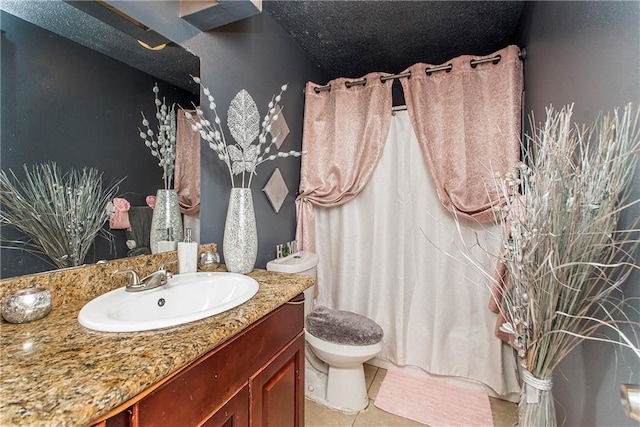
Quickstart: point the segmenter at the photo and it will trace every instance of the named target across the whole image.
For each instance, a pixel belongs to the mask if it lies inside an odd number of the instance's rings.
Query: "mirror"
[[[75,7],[86,2],[3,0],[0,6],[0,19],[2,32],[1,93],[2,104],[1,125],[0,166],[3,171],[13,170],[19,178],[23,175],[23,165],[54,162],[64,170],[92,167],[103,173],[104,184],[126,177],[119,187],[118,195],[127,199],[132,206],[144,206],[146,195],[155,195],[157,190],[163,187],[162,170],[139,136],[142,111],[148,119],[155,117],[154,94],[152,90],[155,83],[168,104],[175,103],[186,108],[199,103],[199,87],[191,80],[190,75],[199,75],[200,59],[175,44],[169,43],[161,50],[146,49],[133,37]],[[27,239],[11,227],[3,226],[0,232],[3,247],[0,251],[0,278],[4,278],[50,270],[54,267],[37,256],[23,250],[6,248],[6,241]],[[84,263],[127,256],[125,230],[113,230],[114,243],[98,237]]]

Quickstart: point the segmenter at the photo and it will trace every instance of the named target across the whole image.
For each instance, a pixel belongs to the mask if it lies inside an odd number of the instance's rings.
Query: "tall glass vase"
[[[224,260],[228,271],[243,274],[250,272],[254,267],[257,255],[257,231],[251,189],[247,188],[232,188],[231,190],[223,237],[223,250]]]
[[[557,427],[556,414],[552,389],[552,380],[542,380],[535,377],[524,368],[522,372],[524,382],[521,394],[518,411],[519,411],[519,427]]]
[[[183,240],[183,229],[181,213],[179,207],[176,190],[158,189],[156,197],[156,203],[153,212],[150,234],[150,247],[153,254],[158,253],[158,242],[170,240],[177,242]]]

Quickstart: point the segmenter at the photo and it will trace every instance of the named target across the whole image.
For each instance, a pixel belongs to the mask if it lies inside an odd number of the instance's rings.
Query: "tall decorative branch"
[[[159,165],[163,170],[164,189],[171,189],[173,176],[175,167],[176,133],[175,103],[168,108],[164,97],[161,102],[158,96],[159,89],[156,83],[153,88],[155,98],[154,102],[156,107],[156,118],[158,121],[157,132],[150,128],[150,123],[142,111],[142,125],[147,129],[144,131],[139,129],[140,135],[153,156],[159,159]]]
[[[202,139],[206,141],[211,149],[217,153],[219,159],[224,162],[228,169],[232,186],[235,187],[234,175],[242,175],[241,182],[241,187],[250,187],[252,178],[256,173],[256,167],[265,162],[290,156],[298,157],[305,153],[292,150],[288,152],[278,152],[274,147],[280,135],[271,136],[271,126],[278,119],[277,108],[283,93],[287,88],[286,84],[282,86],[280,92],[272,97],[268,105],[268,111],[260,124],[260,114],[254,101],[248,92],[244,89],[237,93],[230,104],[227,115],[227,125],[230,133],[237,144],[227,144],[222,124],[217,112],[217,106],[209,88],[203,85],[199,77],[193,77],[194,81],[202,86],[203,92],[209,103],[209,109],[214,113],[214,122],[212,123],[204,117],[203,109],[197,108],[197,118],[190,113],[184,112],[186,117],[192,125],[192,130],[200,133]]]

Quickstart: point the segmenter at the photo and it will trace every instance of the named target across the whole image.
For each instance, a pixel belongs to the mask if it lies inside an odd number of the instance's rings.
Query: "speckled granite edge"
[[[205,354],[303,291],[313,284],[313,279],[307,276],[276,273],[263,270],[255,270],[247,275],[257,280],[260,286],[258,293],[250,300],[232,310],[198,321],[179,326],[152,331],[132,333],[103,333],[85,329],[77,321],[76,316],[85,301],[92,298],[80,295],[61,298],[46,318],[34,322],[16,325],[5,322],[0,323],[2,340],[0,347],[0,426],[46,425],[51,426],[85,426],[122,404],[134,398],[149,387]],[[89,292],[100,292],[97,287],[89,287]],[[150,265],[152,271],[156,267],[157,257]]]
[[[58,307],[76,301],[87,302],[99,295],[126,285],[129,279],[127,275],[121,275],[113,276],[113,272],[119,269],[133,269],[142,277],[156,271],[164,263],[177,260],[177,251],[172,251],[164,253],[123,258],[109,261],[105,263],[88,265],[4,279],[0,280],[0,302],[4,299],[10,292],[31,287],[43,287],[52,291],[52,307]],[[216,251],[218,246],[214,243],[199,245],[199,254],[207,250]],[[173,272],[177,272],[177,264],[170,264],[167,268]]]

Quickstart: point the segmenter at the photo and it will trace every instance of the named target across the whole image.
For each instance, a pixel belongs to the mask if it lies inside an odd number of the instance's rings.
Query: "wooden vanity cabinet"
[[[153,390],[145,392],[123,411],[93,426],[116,427],[145,427],[232,426],[275,427],[300,426],[304,424],[304,364],[303,295],[300,294],[225,343],[201,357]]]

